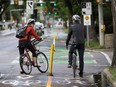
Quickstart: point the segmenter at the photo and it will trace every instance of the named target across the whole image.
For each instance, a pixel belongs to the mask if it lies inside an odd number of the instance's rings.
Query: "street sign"
[[[83,2],[81,3],[82,11],[82,15],[91,15],[92,13],[92,7],[91,2]]]
[[[33,14],[33,10],[34,2],[32,1],[26,1],[26,10],[27,14]]]
[[[84,18],[84,24],[85,26],[90,25],[91,25],[91,16],[89,15],[85,15],[83,16]]]

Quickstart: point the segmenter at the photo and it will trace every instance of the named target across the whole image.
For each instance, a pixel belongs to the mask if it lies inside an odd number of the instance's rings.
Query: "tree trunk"
[[[95,31],[95,26],[93,16],[92,14],[91,19],[91,25],[89,29],[89,35],[90,41],[97,41],[97,35]]]
[[[116,43],[116,9],[115,11],[116,1],[114,0],[112,0],[112,6],[111,4],[112,8],[113,21],[113,28],[114,32],[113,30],[114,34],[113,47],[113,57],[111,66],[113,67],[116,66],[116,45],[115,47]]]

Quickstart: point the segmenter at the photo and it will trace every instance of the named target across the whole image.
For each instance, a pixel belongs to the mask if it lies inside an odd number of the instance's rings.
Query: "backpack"
[[[16,31],[16,38],[24,38],[26,36],[26,32],[27,26],[23,26],[25,27],[18,28]]]

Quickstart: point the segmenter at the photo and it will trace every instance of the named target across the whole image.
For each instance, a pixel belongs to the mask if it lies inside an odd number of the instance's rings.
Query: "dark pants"
[[[29,40],[20,40],[19,43],[19,51],[20,55],[24,54],[24,49],[26,48],[30,50],[32,52],[33,56],[33,57],[37,57],[36,52],[35,54],[35,50],[33,46]]]
[[[78,51],[79,57],[79,65],[80,73],[83,73],[84,65],[84,53],[85,47],[84,43],[80,43],[76,45],[72,45],[70,48],[69,53],[69,64],[72,65],[72,54],[75,49],[79,50]]]

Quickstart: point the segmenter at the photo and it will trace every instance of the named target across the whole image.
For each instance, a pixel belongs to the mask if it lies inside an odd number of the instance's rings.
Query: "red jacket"
[[[31,40],[31,36],[33,36],[38,40],[40,40],[40,37],[38,36],[34,30],[34,28],[32,26],[28,26],[26,30],[26,32],[27,36],[26,36],[23,38],[19,38],[19,40],[27,40],[28,39],[28,35],[29,37],[29,40]],[[28,34],[29,32],[29,35]]]

